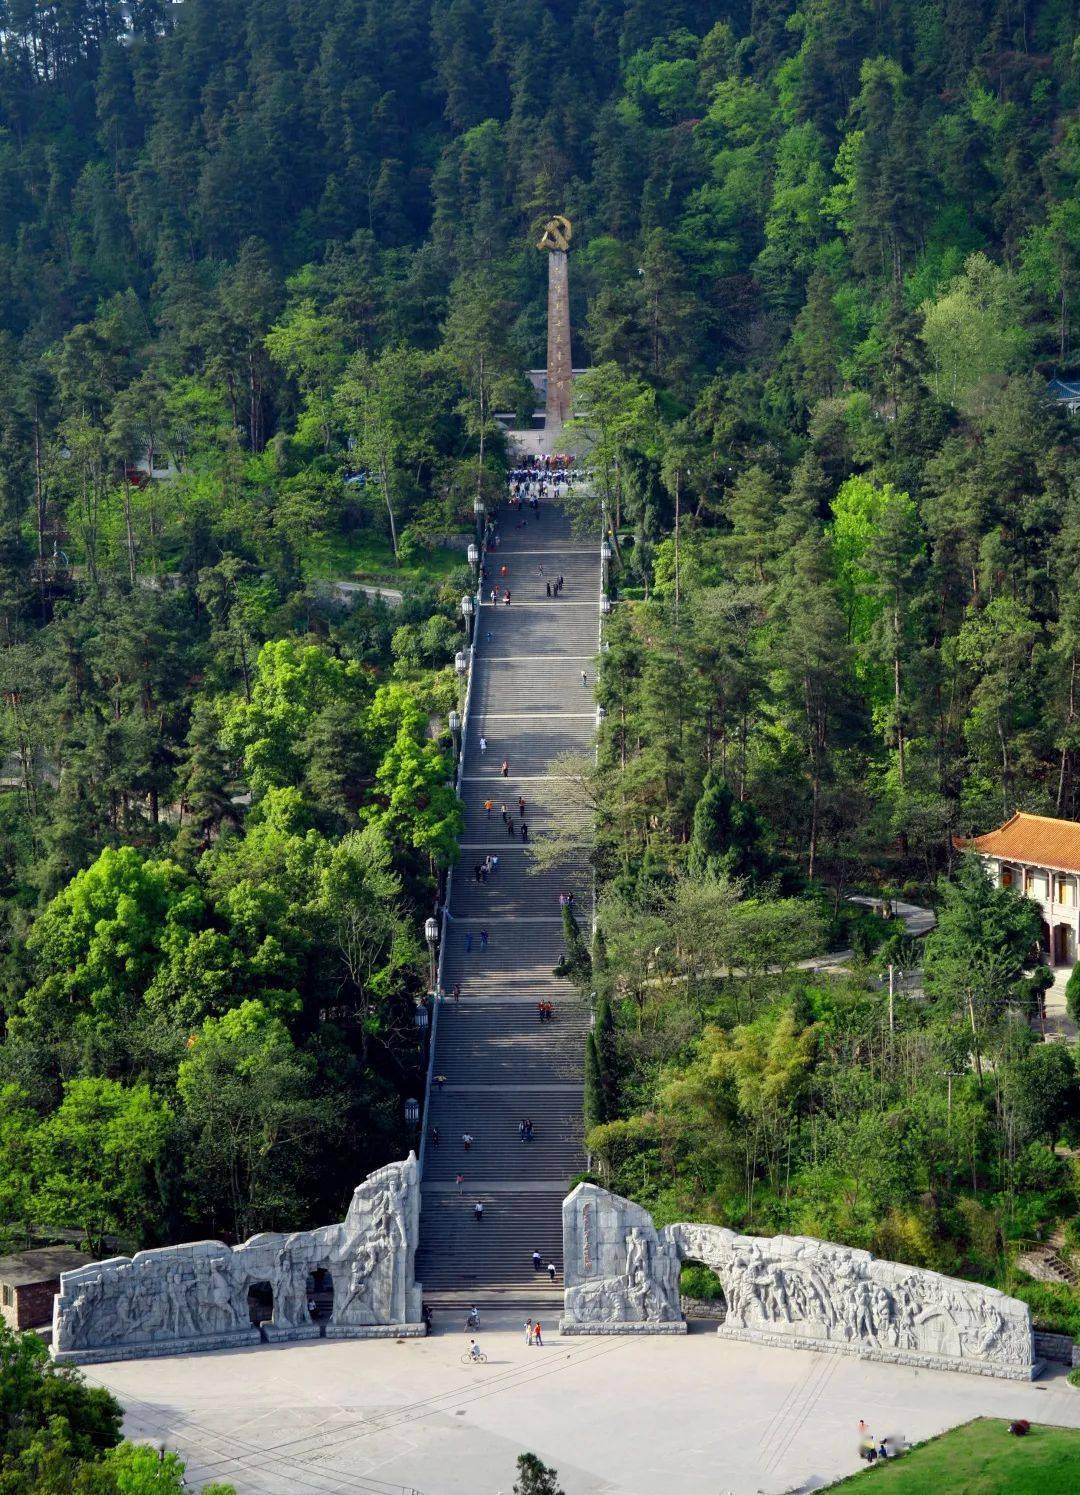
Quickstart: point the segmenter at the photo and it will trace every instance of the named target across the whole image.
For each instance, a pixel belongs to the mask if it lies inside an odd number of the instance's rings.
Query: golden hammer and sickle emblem
[[[542,250],[568,251],[570,241],[572,237],[572,226],[569,219],[561,215],[555,215],[548,221],[537,247]]]

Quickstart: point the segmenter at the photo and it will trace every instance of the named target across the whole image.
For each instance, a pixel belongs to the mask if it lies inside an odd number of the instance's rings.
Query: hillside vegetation
[[[1074,424],[1045,394],[1049,374],[1074,370],[1080,267],[1077,13],[1071,0],[405,0],[7,0],[0,5],[0,989],[0,1225],[69,1228],[134,1244],[331,1219],[360,1175],[408,1146],[400,1104],[422,1078],[412,1007],[427,975],[420,928],[461,829],[447,749],[466,570],[443,545],[502,491],[506,457],[492,410],[528,412],[526,369],[543,359],[546,267],[536,229],[553,210],[573,218],[572,313],[597,493],[613,526],[617,594],[599,688],[606,715],[598,769],[583,773],[602,893],[599,950],[571,945],[573,971],[602,1004],[589,1058],[593,1155],[605,1178],[666,1210],[834,1235],[914,1260],[1000,1275],[1006,1243],[1075,1213],[1071,1168],[1053,1149],[1078,1120],[1073,1051],[1030,1047],[1032,909],[965,874],[938,895],[956,834],[986,828],[1017,807],[1079,815],[1080,517]],[[903,1002],[890,1030],[875,977],[888,950],[848,982],[769,974],[833,943],[869,955],[896,931],[842,913],[856,884],[943,900],[942,934],[927,952],[927,1004]],[[404,588],[402,608],[339,600],[323,583],[360,573]]]

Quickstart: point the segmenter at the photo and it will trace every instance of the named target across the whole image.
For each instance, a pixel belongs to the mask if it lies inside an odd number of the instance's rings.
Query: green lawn
[[[414,585],[422,583],[437,584],[468,564],[465,552],[443,547],[416,550],[408,564],[396,566],[389,538],[366,529],[346,537],[333,537],[315,547],[304,569],[311,578],[365,581],[388,586]]]
[[[893,1490],[908,1495],[1008,1495],[1072,1495],[1080,1489],[1080,1430],[1033,1424],[1029,1435],[1020,1438],[1007,1435],[1007,1421],[982,1417],[918,1446],[889,1463],[875,1465],[828,1488],[835,1490],[867,1491],[867,1495],[889,1495]]]

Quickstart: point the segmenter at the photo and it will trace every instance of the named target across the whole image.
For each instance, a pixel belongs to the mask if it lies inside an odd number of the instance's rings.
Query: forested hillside
[[[490,412],[530,407],[523,371],[543,358],[545,265],[535,229],[554,210],[573,218],[572,315],[599,488],[615,526],[618,595],[602,679],[599,870],[632,926],[688,869],[797,897],[791,949],[818,938],[797,920],[854,882],[928,886],[949,861],[952,832],[985,828],[1016,806],[1080,815],[1080,517],[1074,425],[1044,394],[1049,374],[1074,370],[1080,267],[1078,48],[1073,0],[130,0],[0,0],[0,590],[2,999],[0,1217],[148,1241],[195,1230],[235,1234],[337,1208],[355,1178],[402,1146],[401,1098],[419,1083],[412,1005],[426,978],[420,926],[461,824],[446,751],[465,567],[443,542],[499,491],[506,461]],[[635,1050],[649,1098],[703,1020]],[[987,1165],[1000,1187],[1026,1141],[988,1119]],[[355,577],[404,590],[400,611],[326,586]],[[820,1215],[821,1227],[869,1239],[866,1221]]]

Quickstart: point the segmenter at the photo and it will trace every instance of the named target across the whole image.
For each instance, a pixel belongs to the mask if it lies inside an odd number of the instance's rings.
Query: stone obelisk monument
[[[549,255],[547,368],[545,429],[548,440],[560,430],[564,422],[570,418],[572,407],[572,358],[571,349],[568,281],[568,251],[572,233],[571,222],[565,217],[557,214],[546,225],[538,247]]]

